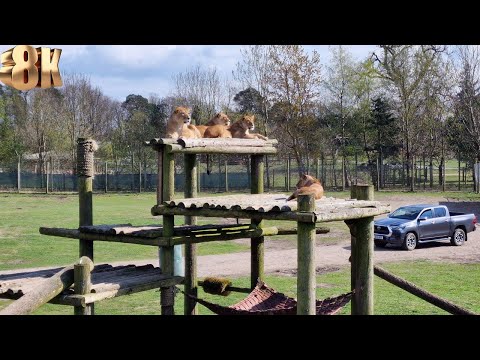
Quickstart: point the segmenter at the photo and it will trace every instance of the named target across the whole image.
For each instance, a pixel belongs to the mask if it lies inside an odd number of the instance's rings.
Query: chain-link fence
[[[357,183],[375,184],[379,189],[405,189],[409,187],[409,174],[406,164],[391,162],[381,165],[347,159],[342,167],[342,159],[321,158],[308,161],[303,171],[321,179],[326,190],[341,190]],[[61,158],[50,157],[43,160],[23,160],[16,164],[0,165],[0,190],[13,191],[19,190],[42,192],[76,191],[76,176],[72,164]],[[107,161],[101,158],[95,158],[95,171],[94,190],[108,192],[129,192],[156,191],[157,169],[156,161],[152,158],[142,162],[132,158],[115,161]],[[198,155],[198,183],[199,191],[212,192],[218,191],[245,190],[250,189],[250,158],[244,155],[231,156],[219,155]],[[442,166],[434,166],[424,162],[417,162],[414,169],[414,181],[416,190],[460,190],[473,191],[473,166],[453,160]],[[294,157],[268,156],[265,162],[265,177],[264,182],[266,191],[288,191],[294,188],[301,172]],[[183,156],[177,155],[175,159],[175,191],[184,191]]]

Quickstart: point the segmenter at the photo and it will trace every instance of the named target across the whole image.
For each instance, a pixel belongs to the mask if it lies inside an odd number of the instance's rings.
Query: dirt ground
[[[388,247],[383,249],[375,248],[374,261],[377,264],[410,260],[423,260],[464,263],[480,262],[480,230],[477,226],[477,230],[468,234],[468,240],[464,245],[459,247],[453,246],[448,242],[431,243],[420,245],[413,251],[406,251],[396,248]],[[350,240],[347,232],[335,230],[330,233],[317,235],[316,258],[317,273],[335,270],[349,265],[348,259],[350,255]],[[230,277],[245,276],[250,273],[250,257],[249,252],[228,254],[199,256],[198,261],[198,276],[226,276]],[[282,240],[272,240],[267,238],[265,242],[265,273],[270,274],[295,274],[297,258],[297,253],[294,241]],[[443,197],[434,198],[419,196],[415,198],[414,203],[421,203],[446,204],[452,211],[473,212],[478,216],[480,212],[480,202],[453,202]],[[392,196],[385,203],[390,203],[392,211],[401,206],[412,203],[411,196],[405,199],[400,196]],[[151,263],[157,265],[159,259],[148,259],[143,261],[120,262],[115,264],[144,264]],[[321,236],[336,237],[335,241],[326,243],[321,241]],[[0,274],[5,274],[15,271],[5,271]],[[248,240],[237,240],[248,244]]]

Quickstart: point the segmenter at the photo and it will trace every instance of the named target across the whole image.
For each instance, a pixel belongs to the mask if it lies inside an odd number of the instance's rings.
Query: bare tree
[[[176,105],[183,105],[192,107],[193,111],[192,116],[199,124],[208,122],[208,121],[220,107],[221,95],[221,81],[216,68],[204,69],[199,64],[185,71],[174,75],[173,78],[174,93],[173,97],[178,99],[181,103]]]

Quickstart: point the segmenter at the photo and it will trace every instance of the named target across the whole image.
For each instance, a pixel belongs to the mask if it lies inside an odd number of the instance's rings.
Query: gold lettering
[[[58,65],[62,51],[59,49],[41,48],[41,88],[48,88],[52,86],[62,86],[63,84],[60,74]]]
[[[35,88],[39,81],[39,73],[36,65],[38,58],[37,50],[31,46],[25,45],[20,45],[14,48],[12,56],[15,64],[12,70],[12,86],[19,90],[29,90]]]

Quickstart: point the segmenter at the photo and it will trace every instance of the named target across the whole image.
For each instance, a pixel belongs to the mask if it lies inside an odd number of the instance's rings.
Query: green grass
[[[78,259],[78,241],[70,239],[40,235],[38,231],[40,226],[74,228],[78,228],[78,196],[74,194],[53,195],[31,194],[12,194],[0,193],[0,270],[31,267],[58,265],[73,263]],[[111,224],[130,223],[134,225],[157,224],[161,223],[161,217],[152,217],[149,211],[156,201],[154,192],[140,194],[94,194],[94,224]],[[157,248],[147,246],[102,242],[95,242],[95,260],[99,263],[103,262],[153,258],[157,257]],[[213,242],[199,245],[198,249],[199,255],[244,251],[249,247],[231,242]],[[183,223],[183,217],[176,217],[176,224]],[[216,219],[207,220],[213,223]],[[200,223],[207,223],[206,219]]]
[[[381,265],[386,269],[408,280],[438,296],[442,297],[472,311],[480,313],[480,264],[446,264],[423,261],[412,262],[392,263]],[[446,312],[386,282],[375,276],[374,283],[374,314],[403,315],[436,314],[447,314]],[[95,306],[95,314],[130,315],[148,315],[160,313],[158,289],[98,302]],[[349,267],[342,270],[328,273],[317,276],[317,298],[321,299],[349,291],[350,277]],[[287,276],[266,276],[266,283],[289,296],[296,297],[296,278]],[[246,294],[234,293],[227,297],[204,294],[200,287],[200,296],[206,299],[226,306],[237,302],[244,298]],[[35,314],[53,315],[58,314],[73,314],[72,307],[48,304],[36,310]],[[183,297],[180,293],[176,298],[175,310],[177,314],[183,314]],[[249,287],[249,280],[246,276],[234,280],[235,286]],[[200,305],[200,314],[212,314],[209,310]],[[342,310],[340,314],[350,314],[350,303]],[[0,301],[0,308],[7,305],[8,301]]]

